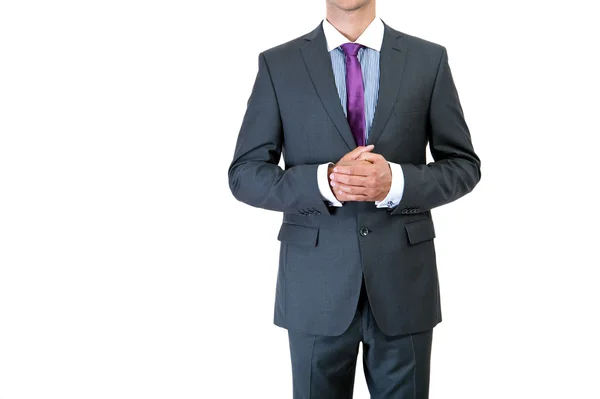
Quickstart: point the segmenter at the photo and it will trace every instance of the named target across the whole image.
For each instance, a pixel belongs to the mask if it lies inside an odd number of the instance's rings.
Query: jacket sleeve
[[[407,163],[401,164],[404,175],[405,186],[402,199],[397,207],[392,210],[391,214],[412,214],[425,212],[437,207],[451,202],[470,192],[481,179],[480,160],[474,151],[469,130],[467,126],[448,62],[447,50],[443,48],[430,101],[428,135],[430,148],[434,162],[427,164],[416,165]]]
[[[283,131],[277,98],[264,53],[259,54],[258,71],[238,136],[233,159],[228,170],[229,186],[232,193],[237,200],[252,206],[275,211],[302,214],[330,214],[329,210],[318,188],[317,177],[318,164],[303,164],[290,167],[285,170],[278,166],[281,157],[283,142]]]

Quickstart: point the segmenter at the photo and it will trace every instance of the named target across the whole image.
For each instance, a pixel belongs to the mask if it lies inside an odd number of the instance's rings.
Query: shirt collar
[[[384,26],[382,20],[376,17],[355,42],[362,45],[370,48],[379,52],[381,49],[384,33]],[[323,21],[323,28],[327,44],[327,48],[329,52],[333,50],[341,45],[350,41],[344,36],[325,18]]]

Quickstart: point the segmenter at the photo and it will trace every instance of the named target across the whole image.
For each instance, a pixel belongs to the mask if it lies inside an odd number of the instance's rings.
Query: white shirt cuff
[[[390,190],[385,198],[381,201],[375,201],[375,205],[379,208],[391,208],[397,206],[400,202],[402,198],[404,189],[404,177],[402,169],[400,165],[392,162],[387,162],[389,163],[392,175],[392,181]]]
[[[318,187],[322,197],[326,201],[328,206],[342,207],[343,205],[334,195],[329,184],[328,171],[328,166],[334,163],[326,163],[318,166],[317,173],[317,179]]]

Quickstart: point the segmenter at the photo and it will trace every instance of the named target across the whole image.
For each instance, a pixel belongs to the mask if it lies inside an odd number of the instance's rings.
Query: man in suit
[[[261,53],[258,58],[258,73],[249,99],[229,171],[230,190],[237,199],[250,205],[284,213],[278,238],[281,242],[275,304],[274,323],[288,330],[292,367],[294,398],[351,399],[359,344],[363,344],[363,362],[367,384],[372,398],[428,398],[432,329],[442,321],[431,209],[451,202],[471,191],[480,179],[480,160],[475,154],[449,66],[445,47],[394,30],[375,15],[375,0],[327,0],[327,18],[312,32]],[[434,162],[426,164],[426,147],[429,143]],[[282,152],[286,168],[278,167]]]

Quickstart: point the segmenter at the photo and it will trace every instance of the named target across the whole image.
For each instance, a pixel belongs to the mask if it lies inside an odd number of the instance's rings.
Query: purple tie
[[[340,46],[345,53],[346,65],[346,78],[347,100],[347,117],[349,125],[355,139],[357,146],[365,146],[365,115],[364,92],[363,80],[361,66],[357,57],[359,50],[363,46],[356,43],[346,43]]]

